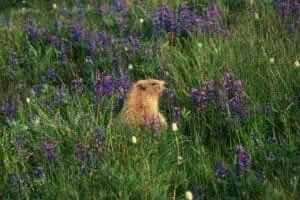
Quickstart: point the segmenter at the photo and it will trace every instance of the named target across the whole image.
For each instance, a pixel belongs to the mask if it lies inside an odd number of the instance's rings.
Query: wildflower
[[[204,9],[204,13],[206,14],[207,24],[208,27],[207,27],[210,31],[214,31],[218,29],[219,29],[220,24],[221,20],[221,16],[219,11],[216,5],[211,3],[206,7]]]
[[[203,45],[202,43],[198,43],[197,45],[200,49],[201,47],[202,49]]]
[[[84,32],[84,28],[82,24],[78,24],[76,25],[72,25],[69,27],[69,31],[71,34],[72,39],[77,42],[81,41],[82,39],[83,34]]]
[[[92,56],[96,54],[97,50],[96,46],[96,42],[95,41],[92,33],[91,32],[87,32],[89,33],[86,33],[86,39],[88,43],[88,51],[90,56]]]
[[[44,31],[43,36],[43,40],[45,44],[50,44],[51,41],[50,32],[49,28],[45,28]]]
[[[10,101],[9,103],[5,103],[1,106],[0,113],[0,119],[3,120],[7,120],[11,121],[15,118],[17,109],[16,111],[15,105],[14,107]]]
[[[64,104],[66,101],[66,92],[65,88],[61,87],[63,88],[59,88],[55,89],[53,96],[53,99],[54,103],[60,105],[60,104]]]
[[[21,11],[22,11],[24,14],[26,10],[25,6],[24,8],[23,6]]]
[[[87,56],[85,59],[85,63],[90,66],[94,66],[94,64],[91,56]]]
[[[172,124],[172,131],[174,132],[178,131],[178,128],[176,123],[174,121]]]
[[[275,60],[274,58],[270,58],[270,60],[269,60],[271,64],[274,64]]]
[[[55,3],[52,5],[53,9],[56,9],[57,8],[57,4]]]
[[[34,120],[35,125],[38,125],[40,123],[40,119],[37,115],[36,117],[35,115]]]
[[[178,156],[177,158],[177,162],[179,166],[183,161],[183,157],[182,156]]]
[[[140,18],[139,21],[142,25],[144,23],[144,19],[142,18]]]
[[[256,17],[254,18],[258,20],[260,18],[258,13],[255,13],[254,17]]]
[[[121,66],[121,57],[119,56],[115,58],[114,58],[113,62],[114,66],[114,72],[117,77],[121,77],[123,74]]]
[[[29,41],[33,41],[37,40],[38,36],[38,32],[34,26],[32,20],[32,18],[29,18],[28,24],[27,27],[27,33]]]
[[[193,197],[195,200],[199,200],[203,199],[205,192],[204,194],[204,189],[200,186],[196,187],[192,190]]]
[[[46,176],[45,175],[44,168],[42,167],[37,167],[36,169],[35,167],[33,174],[34,172],[34,176],[38,178],[42,178]]]
[[[64,42],[62,42],[60,47],[59,56],[60,57],[58,57],[61,62],[62,60],[62,62],[66,60],[68,56],[67,54],[67,50],[66,45]]]
[[[248,172],[250,168],[250,158],[249,153],[248,153],[244,150],[243,146],[239,145],[237,145],[235,149],[235,151],[237,158],[237,162],[236,167],[237,171],[237,175],[240,175],[241,172]]]
[[[111,97],[116,89],[116,83],[117,83],[113,78],[112,76],[105,76],[100,80],[94,81],[93,86],[93,91],[94,95],[96,98],[100,98]]]
[[[294,67],[297,68],[299,68],[300,67],[300,63],[297,59],[294,63]]]
[[[27,104],[28,103],[29,104],[31,100],[30,99],[28,96],[26,99]]]
[[[41,148],[40,146],[41,151],[44,155],[46,159],[52,160],[56,158],[57,157],[56,146],[56,141],[54,140],[52,140],[46,137],[41,145]]]
[[[135,144],[137,143],[137,138],[134,136],[132,136],[131,141],[134,145]]]
[[[188,191],[186,191],[185,194],[185,199],[188,200],[193,200],[193,196],[192,192]]]
[[[53,83],[54,82],[57,80],[57,76],[58,77],[56,72],[54,68],[49,68],[47,72],[47,77],[49,81]]]
[[[78,139],[75,145],[75,152],[77,159],[81,160],[82,161],[86,161],[88,160],[89,152],[89,145],[85,144],[82,144]]]
[[[133,65],[131,64],[129,64],[128,67],[129,70],[132,70],[133,69]]]
[[[217,163],[214,167],[215,174],[217,178],[224,178],[228,173],[228,171],[222,163]]]
[[[102,155],[104,153],[105,147],[102,142],[103,138],[103,130],[99,128],[96,128],[94,134],[95,132],[94,138],[94,142],[96,146],[97,153],[98,155]]]
[[[149,119],[145,119],[143,123],[144,123],[144,127],[146,128],[150,128],[152,132],[155,135],[156,134],[163,128],[163,124],[160,122],[159,117],[159,116],[156,117],[154,116]]]
[[[19,60],[16,52],[13,48],[12,50],[11,48],[8,61],[10,66],[15,70],[19,63]]]
[[[71,81],[71,90],[75,93],[81,93],[83,90],[83,82],[82,78],[78,78],[80,79],[75,79]]]

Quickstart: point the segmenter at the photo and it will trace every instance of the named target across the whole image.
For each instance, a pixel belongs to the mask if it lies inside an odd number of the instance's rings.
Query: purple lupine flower
[[[158,116],[153,116],[153,117],[145,119],[143,123],[144,128],[150,128],[150,129],[154,135],[157,135],[162,128],[163,128],[163,124],[160,121]]]
[[[11,67],[15,70],[17,67],[19,63],[19,59],[15,50],[16,49],[11,49],[9,55],[8,62]]]
[[[93,83],[93,91],[94,97],[99,98],[111,97],[113,94],[116,88],[116,82],[113,78],[112,76],[105,76],[100,80],[98,80]]]
[[[84,162],[85,160],[86,162],[89,158],[89,146],[90,145],[86,144],[81,143],[78,139],[75,145],[75,152],[77,159],[78,159]]]
[[[49,68],[51,69],[48,69],[47,73],[47,77],[49,81],[53,83],[54,82],[57,80],[57,76],[58,77],[56,72],[54,68]]]
[[[237,175],[240,175],[242,171],[243,172],[248,172],[250,170],[250,166],[251,162],[250,161],[250,157],[249,153],[247,153],[244,149],[242,145],[237,145],[235,149],[236,156],[237,156],[236,170]]]
[[[285,20],[287,18],[289,9],[288,7],[288,3],[287,0],[279,0],[278,2],[278,6],[280,10],[281,18],[283,20]]]
[[[180,120],[180,115],[181,111],[180,113],[180,107],[178,106],[173,106],[172,109],[172,118],[173,122],[179,122]]]
[[[71,25],[69,28],[69,30],[71,34],[72,39],[76,42],[77,42],[81,41],[83,36],[84,30],[84,26],[82,24],[78,24],[76,25]]]
[[[67,60],[68,55],[66,54],[68,54],[65,42],[62,42],[60,48],[58,58],[61,62],[65,62],[63,61]]]
[[[109,5],[107,4],[105,4],[101,6],[100,9],[100,16],[103,17],[103,16],[111,14],[113,12],[113,8]]]
[[[29,18],[28,24],[27,27],[27,33],[28,39],[29,41],[33,41],[37,40],[39,34],[35,27],[34,26],[32,20],[32,18]]]
[[[114,72],[117,77],[122,77],[123,73],[121,66],[121,58],[120,56],[116,56],[118,57],[114,58],[113,62],[114,66]]]
[[[217,89],[215,83],[211,81],[207,80],[205,83],[205,89],[207,97],[207,100],[210,102],[208,103],[212,103],[216,101],[217,97]]]
[[[96,53],[97,52],[96,43],[94,38],[92,32],[87,32],[86,35],[86,39],[88,43],[88,51],[90,56],[94,56]]]
[[[61,87],[63,88],[59,88],[55,89],[53,96],[53,102],[58,105],[64,104],[66,101],[66,92],[65,88]]]
[[[122,0],[115,0],[115,10],[118,12],[122,11],[125,7],[125,5],[120,1]]]
[[[133,49],[137,51],[140,50],[140,42],[138,38],[139,37],[134,36],[136,37],[131,36],[130,35],[129,40]]]
[[[109,38],[104,32],[100,32],[98,35],[98,46],[99,50],[103,52],[110,44],[111,43]]]
[[[45,175],[44,168],[42,167],[37,167],[35,168],[33,173],[36,178],[41,178],[45,177]]]
[[[45,28],[43,34],[43,42],[46,44],[50,44],[51,41],[50,32],[49,28]]]
[[[128,71],[125,71],[123,75],[117,80],[116,81],[116,87],[117,93],[116,91],[117,103],[117,108],[121,108],[124,102],[124,100],[128,91],[130,87],[130,79]]]
[[[52,140],[47,137],[46,137],[40,147],[41,152],[44,154],[45,158],[49,160],[53,160],[56,159],[57,155],[56,148],[56,141],[54,140]]]
[[[7,121],[11,121],[15,118],[16,114],[17,111],[15,105],[14,107],[10,101],[7,102],[3,102],[2,107],[1,105],[0,115],[0,119]]]
[[[228,169],[226,169],[224,165],[221,163],[217,163],[214,167],[214,169],[216,177],[220,179],[226,177],[228,173]]]
[[[194,24],[194,19],[191,12],[186,3],[185,3],[181,5],[178,12],[178,22],[180,27],[182,31],[189,32],[191,32],[193,30]]]
[[[91,56],[87,56],[85,59],[85,63],[90,66],[94,66],[94,63]]]
[[[193,196],[193,200],[202,200],[204,198],[205,192],[203,188],[204,187],[199,186],[197,187],[195,187],[192,191]]]
[[[194,103],[196,107],[197,112],[200,112],[207,109],[209,105],[208,98],[206,92],[202,90],[193,88],[193,89],[190,90],[190,95],[192,96]]]
[[[57,49],[59,49],[61,45],[61,41],[55,36],[51,36],[50,39],[51,44]]]
[[[246,108],[243,102],[239,96],[237,96],[233,97],[233,98],[229,100],[228,105],[229,103],[229,107],[230,113],[233,115],[231,116],[236,116],[241,117],[245,116],[247,111],[246,112]]]
[[[71,90],[75,93],[79,93],[83,92],[83,79],[81,78],[77,78],[79,79],[75,79],[71,81]]]
[[[154,34],[156,35],[160,35],[162,31],[169,33],[177,34],[178,32],[178,27],[176,23],[176,18],[174,13],[172,12],[171,11],[167,5],[160,5],[157,10],[156,13],[150,15],[149,18],[150,25],[152,25]]]
[[[97,128],[95,129],[94,142],[96,147],[96,151],[98,155],[103,155],[105,148],[104,144],[102,143],[103,137],[103,130],[101,128]]]
[[[221,16],[219,11],[216,5],[214,4],[207,4],[209,5],[205,8],[204,9],[204,13],[205,11],[208,27],[209,29],[213,29],[213,30],[217,28],[220,24]]]

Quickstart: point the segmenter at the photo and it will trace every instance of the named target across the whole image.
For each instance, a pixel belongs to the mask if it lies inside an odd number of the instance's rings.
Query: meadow
[[[171,199],[279,199],[300,199],[300,3],[296,0],[220,0],[216,1],[200,0],[180,1],[154,0],[104,1],[90,0],[40,1],[36,0],[16,1],[1,0],[0,13],[0,199]],[[151,130],[128,129],[120,123],[120,112],[130,85],[137,80],[149,78],[164,80],[166,84],[160,103],[160,109],[168,122],[168,129],[159,133],[154,123]]]

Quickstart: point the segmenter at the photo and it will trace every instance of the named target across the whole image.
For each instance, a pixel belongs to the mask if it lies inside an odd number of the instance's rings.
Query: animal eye
[[[156,83],[152,83],[151,85],[156,85]]]

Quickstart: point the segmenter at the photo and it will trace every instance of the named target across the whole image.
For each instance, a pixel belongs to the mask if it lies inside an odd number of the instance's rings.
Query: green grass
[[[69,59],[62,64],[57,58],[58,52],[52,45],[45,45],[41,42],[31,43],[27,40],[26,29],[28,16],[33,16],[33,21],[39,28],[50,27],[53,31],[53,17],[59,15],[58,11],[52,10],[51,5],[27,1],[25,13],[21,11],[23,4],[7,9],[0,15],[0,19],[6,15],[10,17],[11,25],[0,27],[0,99],[5,100],[12,95],[17,96],[18,111],[14,121],[0,121],[0,199],[184,199],[185,192],[199,186],[204,190],[203,199],[300,199],[300,160],[300,114],[299,103],[290,103],[288,99],[298,97],[296,89],[300,80],[300,67],[296,68],[294,62],[300,59],[300,35],[290,36],[284,23],[281,22],[278,12],[273,6],[256,2],[252,5],[247,1],[227,1],[223,0],[218,2],[224,24],[228,24],[228,36],[191,35],[187,38],[171,39],[164,37],[157,40],[151,38],[151,34],[147,24],[141,25],[138,19],[147,17],[148,13],[156,7],[157,2],[153,4],[149,1],[145,7],[139,7],[134,4],[130,5],[132,15],[127,18],[130,29],[125,31],[132,33],[140,31],[142,36],[141,42],[142,50],[137,53],[127,52],[122,49],[94,57],[95,68],[90,68],[84,63],[87,53],[87,45],[69,43]],[[114,97],[96,101],[92,96],[91,84],[101,71],[107,74],[113,72],[113,59],[116,53],[124,59],[122,64],[123,70],[131,63],[134,69],[129,72],[132,81],[144,78],[159,78],[157,71],[160,66],[168,73],[166,83],[167,87],[176,89],[178,102],[181,109],[181,119],[176,133],[171,130],[171,106],[165,103],[160,106],[169,123],[169,129],[155,136],[149,131],[143,132],[132,129],[125,129],[119,122],[120,113]],[[232,117],[227,113],[219,113],[212,110],[201,114],[196,113],[189,92],[191,88],[201,88],[207,79],[220,81],[225,68],[233,69],[234,79],[243,81],[251,116],[245,120],[239,120]],[[103,30],[119,39],[120,34],[116,32],[113,17],[108,17],[102,22],[95,11],[85,6],[84,25],[95,33]],[[37,98],[31,92],[32,86],[40,83],[38,73],[53,66],[59,75],[59,80],[47,87],[41,97]],[[239,176],[235,174],[236,157],[234,150],[237,144],[242,144],[251,157],[250,171]],[[53,90],[63,84],[67,89],[67,101],[64,105],[52,107],[49,111],[40,105],[46,100],[51,101]],[[40,150],[40,146],[46,136],[57,142],[57,160],[48,161]],[[89,145],[90,160],[84,161],[77,159],[74,147],[77,140]],[[69,87],[70,83],[79,74],[85,81],[85,92],[80,96],[72,94]],[[94,133],[97,126],[103,130],[104,136],[102,140],[105,150],[103,154],[98,154],[94,141]],[[229,170],[229,174],[223,179],[219,179],[215,176],[214,165],[222,161]],[[19,57],[19,65],[15,71],[8,64],[9,49],[15,49]],[[161,55],[149,56],[145,52],[151,49],[153,44],[160,46]],[[273,112],[269,115],[254,112],[261,108],[266,101]],[[26,151],[18,151],[15,140],[17,136],[23,138]],[[18,174],[24,178],[22,184],[13,184],[10,173]],[[67,40],[68,30],[62,28],[52,33]],[[36,167],[42,167],[45,175],[40,179],[33,174]],[[207,2],[194,0],[191,5],[199,10]],[[61,21],[68,20],[76,20],[76,12],[72,12],[68,17],[61,17]],[[257,171],[264,171],[266,177],[261,182],[256,176]],[[275,143],[268,143],[264,140],[270,134],[275,137]],[[21,98],[30,98],[30,103],[21,103]],[[174,8],[181,4],[178,0],[171,3]],[[252,140],[253,133],[259,134],[260,139]],[[136,144],[131,142],[132,135],[138,139]],[[33,118],[36,114],[40,117],[38,122]],[[259,13],[260,18],[255,20],[255,13]],[[274,58],[275,62],[271,63],[269,58]]]

